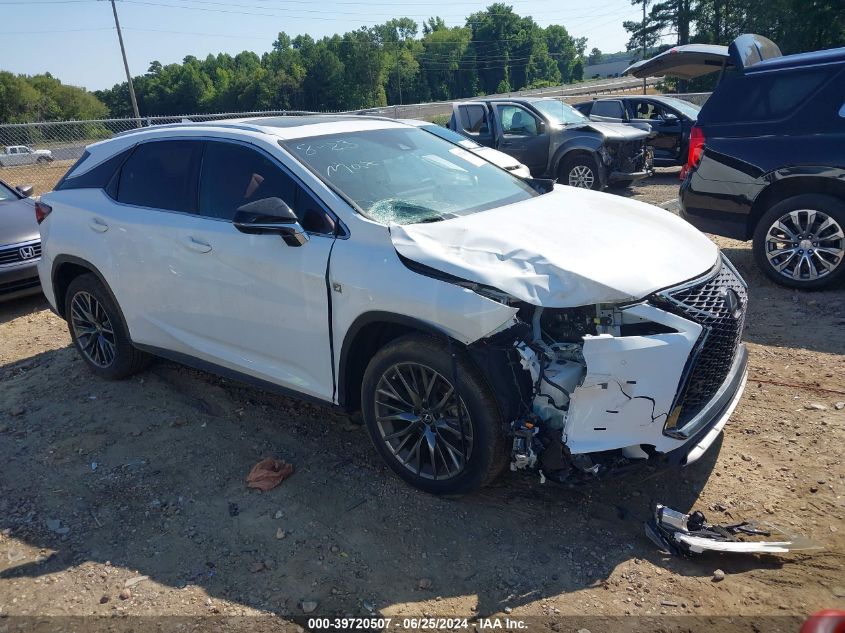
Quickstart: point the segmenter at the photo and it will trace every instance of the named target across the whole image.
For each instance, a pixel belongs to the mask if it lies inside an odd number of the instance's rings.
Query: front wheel
[[[376,449],[392,470],[412,486],[434,494],[458,495],[473,491],[492,481],[506,465],[505,437],[501,416],[493,394],[482,375],[463,354],[456,353],[454,364],[447,345],[431,337],[420,335],[408,335],[390,343],[373,357],[365,373],[362,386],[362,410],[369,433]]]
[[[812,290],[828,287],[845,278],[845,232],[845,202],[831,196],[816,194],[805,194],[786,199],[771,207],[760,219],[755,230],[753,241],[753,250],[756,263],[765,274],[776,283],[789,287]]]
[[[601,189],[602,185],[598,166],[594,158],[586,154],[579,154],[564,159],[560,169],[558,181],[559,183],[575,187],[596,190]]]
[[[46,157],[39,157],[36,162],[40,165],[45,165],[51,161]]]

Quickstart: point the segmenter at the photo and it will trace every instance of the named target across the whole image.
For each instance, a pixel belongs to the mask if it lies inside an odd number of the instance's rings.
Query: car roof
[[[266,141],[268,137],[280,141],[334,134],[343,134],[371,130],[408,128],[405,124],[388,118],[347,115],[307,115],[303,116],[281,116],[258,118],[254,117],[200,122],[187,120],[177,123],[151,126],[129,130],[115,135],[110,138],[87,146],[86,150],[90,156],[74,173],[80,175],[110,157],[142,141],[175,137],[191,137],[216,136],[222,138],[261,139]]]
[[[795,54],[779,57],[764,60],[747,69],[746,73],[762,72],[771,71],[776,69],[789,68],[839,62],[845,62],[845,47],[836,48]]]

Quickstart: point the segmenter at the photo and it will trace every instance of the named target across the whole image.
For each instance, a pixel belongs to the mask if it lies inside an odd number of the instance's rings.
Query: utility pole
[[[115,3],[115,0],[111,0],[111,4],[120,45],[124,67],[128,85],[133,112],[138,124],[140,124],[140,115],[137,102],[131,75],[129,70],[124,43]]]
[[[646,57],[646,14],[647,0],[643,0],[643,8],[642,31],[642,59],[644,60]],[[642,89],[644,96],[647,92],[646,79],[644,76]]]
[[[400,61],[401,53],[397,50],[397,62],[396,66],[397,74],[398,89],[399,99],[399,104],[402,105],[403,103],[402,93],[401,74]]]

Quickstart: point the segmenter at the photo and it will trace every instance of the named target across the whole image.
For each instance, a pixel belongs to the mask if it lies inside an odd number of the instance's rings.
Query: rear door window
[[[486,107],[482,105],[475,104],[473,105],[463,105],[459,107],[461,127],[467,132],[471,134],[489,134],[490,130],[487,116]]]
[[[123,166],[120,174],[117,193],[117,200],[122,203],[159,209],[195,213],[196,209],[198,176],[203,147],[203,141],[151,141],[138,146]]]
[[[623,107],[621,101],[596,101],[593,105],[591,112],[591,115],[612,118],[623,119]]]
[[[830,78],[832,71],[828,69],[807,70],[798,69],[790,72],[776,72],[733,76],[723,80],[705,105],[709,120],[727,123],[766,121],[778,120],[787,117],[800,107]]]

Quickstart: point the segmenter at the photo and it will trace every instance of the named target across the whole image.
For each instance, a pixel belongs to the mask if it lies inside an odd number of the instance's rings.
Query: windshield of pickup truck
[[[362,215],[382,224],[409,224],[444,220],[514,203],[540,195],[520,179],[496,167],[471,152],[417,128],[389,128],[302,138],[279,142],[282,146],[330,187],[351,202]]]
[[[579,124],[589,122],[588,118],[583,115],[574,108],[560,101],[546,99],[531,102],[531,105],[543,114],[553,123],[561,125]]]

